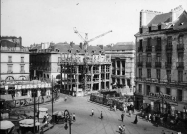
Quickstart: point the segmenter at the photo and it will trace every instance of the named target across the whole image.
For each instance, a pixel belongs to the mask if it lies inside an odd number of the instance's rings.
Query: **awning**
[[[2,120],[4,121],[0,121],[0,130],[4,130],[9,129],[15,126],[12,122],[7,120]]]
[[[6,101],[14,100],[12,99],[12,95],[8,94],[6,95],[0,95],[0,98],[5,100]]]
[[[31,99],[31,97],[27,96],[21,96],[19,97],[14,97],[14,100],[27,99]]]

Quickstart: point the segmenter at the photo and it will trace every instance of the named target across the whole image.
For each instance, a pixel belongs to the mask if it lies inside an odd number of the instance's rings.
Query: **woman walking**
[[[137,114],[135,117],[134,124],[137,124],[138,121],[137,116]]]

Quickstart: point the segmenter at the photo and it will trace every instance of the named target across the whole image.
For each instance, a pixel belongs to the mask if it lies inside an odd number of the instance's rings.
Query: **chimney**
[[[20,46],[22,46],[22,37],[20,36],[19,38]]]
[[[82,41],[79,46],[82,50],[83,48],[83,46]]]
[[[179,16],[181,15],[184,10],[181,5],[171,10],[172,18],[171,22],[172,20],[172,22],[176,21]]]
[[[148,10],[141,10],[140,13],[140,28],[143,26],[147,26],[149,23],[156,15],[161,14],[163,13],[161,12],[154,11]]]

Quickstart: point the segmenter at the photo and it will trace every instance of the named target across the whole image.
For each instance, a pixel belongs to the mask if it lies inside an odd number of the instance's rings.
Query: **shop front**
[[[176,97],[169,95],[165,94],[155,93],[150,92],[149,95],[149,96],[144,97],[144,102],[143,100],[145,108],[149,107],[149,112],[156,113],[167,114],[174,115],[176,110],[176,108],[178,105],[176,98]]]
[[[134,105],[135,109],[140,110],[143,108],[143,95],[137,94],[135,92],[134,97]]]

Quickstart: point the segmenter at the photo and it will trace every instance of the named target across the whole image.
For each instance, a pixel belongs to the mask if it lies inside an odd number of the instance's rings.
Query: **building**
[[[133,95],[133,92],[135,85],[134,81],[135,77],[135,44],[132,42],[120,42],[113,45],[111,45],[104,47],[105,51],[106,54],[110,54],[111,55],[112,67],[112,76],[111,74],[112,80],[113,88],[120,88],[122,93],[125,94]]]
[[[30,51],[31,53],[31,78],[44,79],[46,80],[51,78],[51,77],[55,78],[58,83],[60,87],[61,91],[72,95],[76,94],[78,96],[82,96],[86,92],[98,91],[102,89],[110,89],[111,82],[110,80],[111,74],[110,69],[111,71],[111,64],[110,57],[104,54],[102,49],[98,46],[87,46],[87,52],[85,52],[82,44],[76,45],[73,43],[68,44],[66,43],[58,43],[56,44],[51,44],[45,48],[43,45],[44,44],[32,46]]]
[[[34,97],[34,93],[37,98],[36,102],[38,102],[40,98],[40,103],[41,102],[45,102],[51,100],[51,83],[49,83],[38,81],[30,81],[30,60],[29,56],[30,56],[29,48],[27,47],[23,47],[21,44],[21,37],[17,38],[18,37],[2,37],[1,43],[0,54],[0,93],[1,99],[14,101],[15,105],[13,106],[18,107],[22,105],[22,106],[27,104],[33,104],[33,100],[32,97]],[[21,101],[23,102],[25,103],[21,103]],[[14,40],[19,40],[17,41]]]
[[[25,47],[16,46],[15,43],[8,40],[4,40],[3,36],[1,42],[1,50],[0,48],[1,54],[1,70],[0,68],[1,74],[1,84],[4,85],[13,83],[21,81],[28,81],[29,79],[29,59],[29,49]]]
[[[147,111],[153,111],[175,115],[176,113],[180,113],[179,116],[181,118],[187,106],[187,12],[180,6],[167,13],[155,12],[157,11],[142,10],[140,13],[140,26],[139,33],[135,34],[136,40],[136,81],[135,104],[136,109],[147,108]]]

